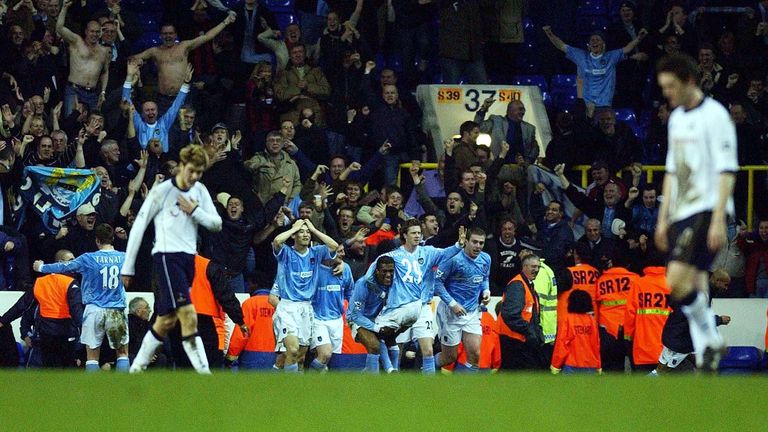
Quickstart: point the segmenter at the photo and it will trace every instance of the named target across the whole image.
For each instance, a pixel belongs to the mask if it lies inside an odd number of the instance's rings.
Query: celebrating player
[[[81,343],[85,345],[87,354],[86,371],[98,371],[100,351],[103,339],[106,333],[111,348],[117,351],[116,367],[117,371],[129,371],[128,345],[129,339],[127,317],[125,313],[126,303],[125,289],[119,277],[121,268],[125,260],[125,253],[115,250],[112,244],[114,240],[114,230],[109,224],[101,224],[95,228],[96,244],[99,250],[95,252],[86,253],[71,261],[51,264],[45,264],[39,260],[33,263],[34,270],[43,273],[80,273],[82,277],[81,289],[82,295],[82,302],[85,306],[82,325]]]
[[[131,230],[122,271],[123,282],[128,288],[135,273],[135,260],[146,228],[150,221],[154,221],[155,231],[155,240],[152,252],[154,272],[157,284],[156,303],[157,320],[144,338],[140,349],[130,369],[132,373],[141,372],[146,368],[157,349],[178,320],[181,325],[182,345],[196,371],[203,374],[211,374],[202,341],[197,332],[197,315],[190,299],[190,289],[195,271],[194,257],[197,249],[197,230],[199,224],[211,231],[221,231],[222,221],[215,208],[209,193],[204,185],[198,181],[208,165],[208,157],[202,146],[188,145],[180,151],[180,169],[174,178],[154,186],[150,191],[139,212]]]
[[[386,256],[392,257],[395,263],[395,275],[392,287],[389,293],[386,305],[379,316],[380,327],[379,336],[385,340],[387,346],[393,346],[396,333],[402,332],[415,324],[423,312],[423,306],[430,307],[422,302],[423,290],[433,290],[432,283],[425,283],[426,273],[446,260],[461,252],[465,238],[464,228],[460,226],[458,243],[448,248],[441,249],[430,246],[420,246],[421,236],[421,229],[420,222],[416,219],[411,219],[403,223],[400,229],[400,235],[402,246],[379,257]],[[422,372],[429,374],[435,371],[434,357],[430,356],[423,359]],[[376,265],[371,265],[365,276],[371,277]],[[430,308],[428,312],[430,322],[432,315]]]
[[[460,366],[471,372],[478,371],[482,333],[479,299],[482,294],[482,304],[487,304],[490,299],[489,277],[491,260],[489,255],[483,251],[486,235],[481,228],[473,228],[468,231],[468,237],[463,252],[439,265],[436,275],[436,291],[441,299],[437,312],[437,318],[439,326],[439,337],[442,348],[441,353],[436,356],[436,366],[439,368],[457,361],[459,342],[463,342],[466,352],[467,363]]]
[[[708,270],[715,255],[726,243],[726,217],[734,213],[732,194],[738,164],[735,127],[726,109],[712,98],[706,97],[697,85],[697,63],[688,56],[676,54],[661,59],[657,66],[658,82],[665,96],[675,108],[668,121],[668,136],[669,141],[663,189],[664,199],[660,207],[655,235],[656,244],[661,250],[670,251],[666,277],[674,298],[682,304],[681,308],[688,319],[698,367],[715,371],[726,346],[716,328],[715,316],[708,302]]]
[[[315,228],[308,219],[298,219],[290,229],[276,236],[272,243],[274,253],[278,262],[278,278],[277,282],[280,300],[273,316],[273,327],[277,344],[285,347],[285,361],[283,369],[287,372],[298,372],[298,359],[304,357],[311,342],[314,314],[311,301],[318,285],[319,266],[324,261],[333,259],[330,251],[336,251],[338,244],[330,237]],[[325,245],[311,246],[311,235],[315,236]],[[291,237],[294,241],[293,247],[285,247],[284,243]]]

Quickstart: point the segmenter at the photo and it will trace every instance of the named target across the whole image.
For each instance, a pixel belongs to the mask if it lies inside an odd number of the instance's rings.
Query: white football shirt
[[[672,224],[698,213],[711,211],[715,208],[718,198],[719,174],[729,172],[736,172],[739,168],[737,158],[737,143],[735,127],[727,110],[718,102],[707,96],[701,104],[689,111],[680,105],[671,113],[668,124],[668,151],[666,161],[666,172],[670,174],[671,186],[671,196],[663,198],[669,200],[669,219]],[[733,198],[729,197],[726,208],[727,214],[734,214]]]
[[[199,224],[213,232],[222,230],[222,220],[216,210],[209,193],[203,184],[198,181],[188,190],[179,189],[175,183],[175,179],[170,179],[153,187],[144,201],[129,234],[125,260],[121,271],[121,275],[134,275],[134,267],[137,253],[146,228],[150,222],[154,221],[155,231],[155,241],[151,254],[183,252],[192,255],[196,254],[197,248],[197,230]],[[188,215],[182,211],[178,205],[178,196],[183,196],[187,199],[197,201],[198,205],[192,214]]]

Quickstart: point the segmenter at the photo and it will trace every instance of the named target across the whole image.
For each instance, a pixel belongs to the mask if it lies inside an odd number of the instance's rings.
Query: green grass
[[[0,372],[0,431],[84,430],[189,431],[271,430],[400,431],[514,431],[545,430],[553,432],[578,430],[657,431],[711,430],[744,432],[768,429],[768,380],[762,377],[671,377],[655,379],[638,376],[573,377],[519,374],[423,377],[411,374],[372,377],[359,374],[339,374],[292,376],[281,374],[218,374],[204,378],[191,373],[149,372],[138,376],[113,373],[89,374],[82,372]]]

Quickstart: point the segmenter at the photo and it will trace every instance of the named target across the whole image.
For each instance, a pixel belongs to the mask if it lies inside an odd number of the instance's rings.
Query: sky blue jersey
[[[340,318],[344,312],[344,300],[348,300],[351,296],[354,289],[354,282],[351,270],[348,264],[343,264],[344,270],[340,276],[334,276],[332,267],[321,264],[318,271],[317,288],[312,301],[315,319],[324,321],[333,320]]]
[[[120,275],[120,271],[125,260],[125,252],[113,250],[105,250],[95,252],[86,253],[69,262],[63,263],[46,264],[41,267],[40,273],[78,273],[82,275],[81,288],[83,305],[91,304],[104,308],[126,308],[126,293]]]
[[[275,255],[278,262],[278,282],[281,300],[300,301],[310,301],[314,297],[318,281],[319,267],[324,260],[332,259],[329,249],[324,245],[314,246],[307,249],[303,255],[297,252],[294,248],[284,244]]]
[[[463,250],[457,245],[442,249],[429,246],[418,246],[413,253],[409,253],[402,246],[383,255],[392,257],[395,262],[395,272],[386,307],[391,310],[406,304],[432,296],[432,284],[428,283],[432,269]],[[369,266],[366,276],[372,276],[375,272],[378,259]]]
[[[354,323],[362,327],[374,332],[374,321],[384,307],[388,300],[388,295],[390,288],[377,283],[374,276],[364,276],[356,281],[354,285],[354,290],[350,300],[347,315],[347,321]]]
[[[461,305],[468,313],[479,309],[479,294],[489,290],[489,278],[491,259],[487,253],[481,252],[477,258],[473,259],[465,253],[461,253],[439,265],[436,274],[436,291],[439,296],[446,304],[451,305],[454,301]]]

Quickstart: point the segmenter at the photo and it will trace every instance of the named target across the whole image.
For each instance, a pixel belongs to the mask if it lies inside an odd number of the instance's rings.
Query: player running
[[[202,341],[197,331],[197,315],[190,298],[190,289],[195,271],[194,257],[197,250],[197,232],[199,224],[211,231],[221,231],[223,219],[218,215],[207,188],[198,181],[208,165],[208,157],[202,146],[188,145],[180,151],[180,167],[177,175],[169,181],[153,186],[140,209],[130,233],[122,273],[124,286],[129,287],[135,271],[135,259],[145,231],[151,220],[155,224],[155,242],[152,250],[154,275],[156,281],[155,306],[158,316],[150,331],[146,335],[130,369],[133,374],[144,370],[170,330],[179,320],[181,327],[182,345],[192,365],[199,374],[211,374]]]
[[[438,368],[457,361],[459,343],[463,342],[466,352],[466,364],[456,365],[470,372],[477,372],[479,368],[480,346],[482,338],[481,316],[479,300],[482,294],[482,304],[487,304],[490,299],[489,277],[491,260],[489,255],[483,251],[486,235],[481,228],[471,228],[468,232],[468,238],[462,252],[439,265],[436,275],[436,291],[441,300],[438,306],[437,317],[439,328],[439,338],[442,348],[435,361]]]
[[[666,274],[673,298],[679,301],[688,320],[698,367],[715,371],[726,346],[716,328],[715,316],[708,302],[708,270],[714,256],[726,244],[726,216],[735,214],[732,195],[736,172],[738,168],[736,132],[728,111],[714,99],[705,96],[697,84],[697,63],[687,55],[670,55],[660,60],[657,66],[658,82],[666,98],[675,109],[670,116],[668,124],[669,149],[667,155],[663,191],[664,198],[659,211],[655,240],[660,250],[669,252],[669,261]]]
[[[117,357],[115,366],[118,371],[126,372],[129,368],[128,346],[129,338],[127,317],[125,313],[126,303],[125,289],[120,279],[120,270],[125,260],[125,253],[115,250],[112,244],[114,240],[114,230],[109,224],[101,224],[94,229],[98,251],[86,253],[71,261],[51,264],[45,264],[40,260],[33,262],[33,270],[43,273],[78,273],[82,275],[81,290],[84,308],[81,335],[81,343],[86,346],[86,371],[99,371],[100,350],[104,336],[107,336],[110,347],[116,350]]]

